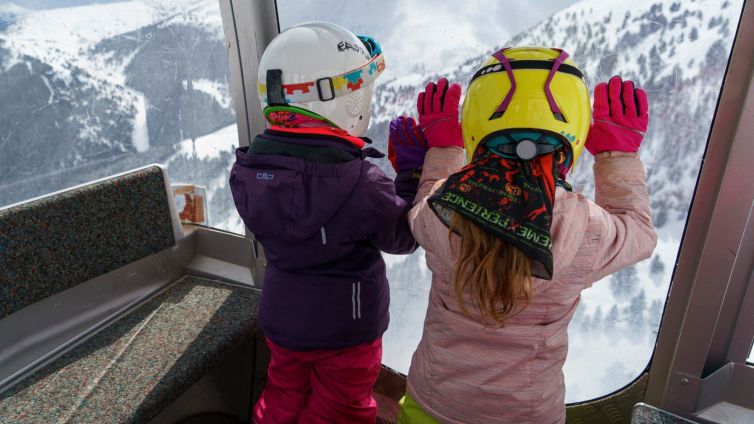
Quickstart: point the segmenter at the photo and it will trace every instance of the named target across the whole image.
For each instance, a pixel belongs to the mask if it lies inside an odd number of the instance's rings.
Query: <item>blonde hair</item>
[[[454,281],[456,300],[463,313],[470,316],[463,298],[464,291],[468,289],[473,304],[478,308],[485,326],[488,317],[500,327],[504,326],[505,319],[525,307],[531,296],[531,267],[529,258],[517,248],[497,237],[486,232],[470,220],[455,212],[451,222],[451,235],[455,232],[461,235],[460,250],[456,252],[457,259],[454,275]]]

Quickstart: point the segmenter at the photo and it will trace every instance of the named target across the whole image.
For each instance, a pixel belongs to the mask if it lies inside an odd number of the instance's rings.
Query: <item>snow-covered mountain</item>
[[[13,3],[5,3],[0,5],[0,31],[5,29],[19,17],[27,13],[29,11],[24,8]]]
[[[217,189],[226,184],[218,179],[232,160],[232,149],[225,148],[223,158],[199,159],[193,150],[180,150],[181,143],[213,133],[236,123],[228,89],[227,69],[228,63],[218,2],[214,0],[151,1],[129,1],[36,11],[19,11],[0,34],[0,98],[13,100],[0,103],[0,204],[6,204],[153,162],[166,164],[174,181],[209,183]],[[214,209],[229,211],[216,219],[229,220],[237,227],[241,222],[230,217],[229,196],[225,190],[213,190]],[[226,148],[237,143],[237,137],[229,138]]]
[[[153,162],[165,163],[174,182],[198,182],[208,185],[213,226],[242,231],[226,182],[236,140],[234,112],[228,90],[227,56],[217,0],[134,0],[31,12],[11,3],[0,3],[0,135],[0,206]],[[659,244],[652,259],[605,279],[586,292],[570,328],[571,346],[565,370],[569,400],[583,400],[619,388],[638,375],[650,358],[675,259],[743,0],[614,0],[608,1],[582,0],[510,39],[488,43],[454,41],[453,59],[443,66],[434,51],[407,48],[387,54],[389,60],[415,72],[387,73],[377,83],[369,135],[382,150],[386,148],[388,120],[402,113],[414,114],[415,97],[426,81],[443,75],[464,84],[492,51],[504,45],[537,44],[564,47],[584,71],[591,87],[617,73],[647,88],[651,105],[651,125],[641,155],[645,163]],[[391,326],[385,337],[385,363],[405,372],[421,332],[430,278],[421,252],[409,257],[387,257],[392,290]],[[571,179],[576,188],[592,195],[591,157],[585,152]],[[396,20],[393,38],[412,29]],[[407,21],[412,25],[429,16]],[[390,174],[387,160],[380,164]]]

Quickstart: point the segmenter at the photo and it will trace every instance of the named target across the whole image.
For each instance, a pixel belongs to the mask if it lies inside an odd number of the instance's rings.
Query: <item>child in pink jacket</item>
[[[595,88],[594,122],[589,129],[591,107],[582,74],[560,49],[501,49],[473,77],[464,101],[463,134],[457,118],[461,87],[443,80],[428,84],[418,103],[419,123],[429,145],[418,192],[408,219],[417,241],[426,251],[427,264],[433,275],[422,339],[414,355],[408,376],[407,395],[402,401],[398,423],[564,423],[565,417],[563,367],[568,350],[567,328],[580,299],[580,293],[601,278],[649,257],[656,243],[649,206],[643,166],[637,153],[648,124],[647,94],[617,76]],[[571,190],[563,178],[583,146],[594,156],[596,203]],[[583,120],[586,112],[586,130],[581,134],[553,131],[559,125]],[[531,117],[537,118],[523,129],[515,127]],[[465,166],[464,140],[472,162]],[[508,122],[494,122],[502,115]],[[488,134],[491,125],[499,128]],[[517,116],[523,109],[529,115]]]

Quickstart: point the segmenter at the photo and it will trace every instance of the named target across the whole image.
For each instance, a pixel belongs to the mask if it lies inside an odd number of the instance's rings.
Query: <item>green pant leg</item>
[[[423,410],[408,393],[399,401],[399,411],[397,424],[442,424]]]

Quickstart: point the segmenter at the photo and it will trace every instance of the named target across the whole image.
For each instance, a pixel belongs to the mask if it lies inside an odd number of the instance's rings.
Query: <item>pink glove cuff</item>
[[[613,124],[609,125],[595,125],[590,129],[589,138],[589,142],[585,146],[590,153],[594,155],[604,152],[614,151],[634,153],[638,151],[643,135],[638,134],[634,130],[618,126]]]
[[[459,123],[448,118],[443,119],[430,123],[423,131],[429,147],[463,147],[462,131]]]

